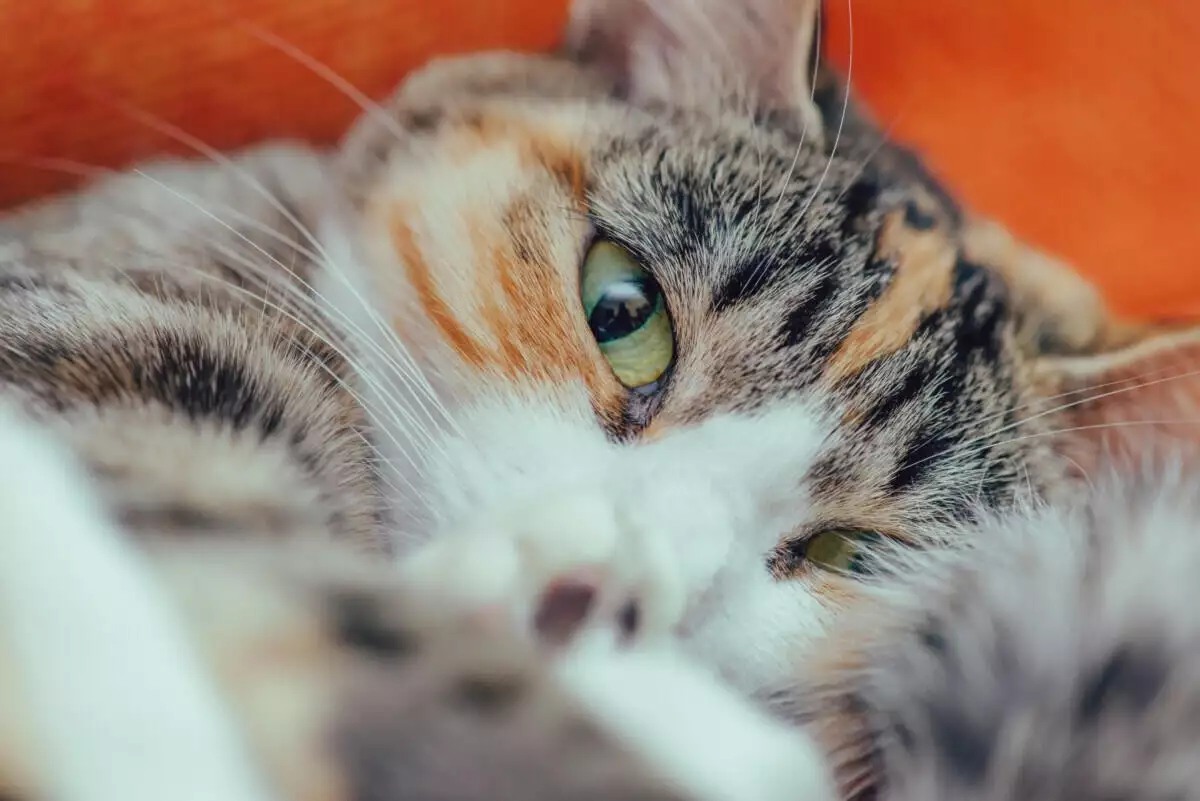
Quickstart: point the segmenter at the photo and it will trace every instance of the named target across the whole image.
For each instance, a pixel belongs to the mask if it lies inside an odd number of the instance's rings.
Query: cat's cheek
[[[377,318],[358,327],[366,331],[386,327],[384,350],[395,354],[392,379],[421,372],[438,383],[438,400],[449,407],[468,405],[508,388],[553,392],[574,384],[585,386],[598,415],[614,424],[620,420],[627,394],[596,346],[583,310],[579,282],[581,249],[593,234],[583,210],[582,185],[589,168],[579,114],[552,115],[531,120],[514,109],[503,114],[493,109],[447,125],[412,152],[388,162],[346,228],[348,246],[357,269],[340,271],[353,277],[357,297],[331,296],[338,311],[361,310],[364,298]]]

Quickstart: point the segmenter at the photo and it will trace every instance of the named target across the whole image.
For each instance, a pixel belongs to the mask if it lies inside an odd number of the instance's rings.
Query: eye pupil
[[[659,299],[659,290],[652,282],[629,280],[610,284],[596,303],[588,319],[589,326],[598,343],[602,344],[627,337],[647,323],[656,311]]]
[[[601,239],[594,243],[585,257],[580,274],[580,298],[586,322],[602,356],[619,382],[628,389],[639,392],[656,387],[674,360],[675,340],[665,294],[649,273],[628,250],[610,241]]]

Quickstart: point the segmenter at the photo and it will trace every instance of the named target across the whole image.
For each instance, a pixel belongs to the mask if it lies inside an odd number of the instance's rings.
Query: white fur
[[[48,435],[6,409],[0,411],[0,515],[5,529],[0,539],[0,630],[21,686],[20,696],[32,725],[38,772],[50,797],[63,801],[262,801],[263,794],[215,691],[205,676],[162,595],[138,558],[109,524],[84,475]]]
[[[799,731],[760,713],[708,674],[667,651],[652,650],[605,657],[590,654],[565,660],[557,667],[559,679],[616,738],[648,760],[663,778],[701,801],[823,801],[834,798],[832,779],[818,748]]]
[[[537,597],[555,578],[583,569],[601,579],[602,611],[611,612],[632,596],[640,600],[647,636],[669,633],[683,639],[691,651],[745,689],[754,690],[773,683],[794,663],[795,652],[822,632],[826,618],[823,607],[803,580],[783,586],[768,574],[765,558],[783,536],[804,521],[809,507],[801,480],[827,439],[819,415],[801,401],[751,415],[720,415],[651,443],[615,444],[598,427],[583,389],[562,389],[535,394],[511,389],[457,409],[463,435],[446,439],[437,453],[428,453],[430,467],[423,490],[435,520],[428,545],[413,556],[407,571],[476,604],[507,607],[520,619],[528,620]]]
[[[815,407],[796,398],[753,415],[720,415],[647,444],[616,444],[605,436],[583,386],[531,387],[450,369],[455,360],[419,323],[421,315],[398,283],[372,278],[361,262],[383,259],[376,246],[395,256],[390,246],[327,224],[320,235],[334,262],[319,285],[335,316],[346,315],[371,331],[380,319],[405,318],[411,340],[389,343],[390,332],[373,343],[378,349],[405,347],[421,358],[424,375],[418,380],[367,360],[364,390],[393,485],[401,551],[413,541],[428,543],[405,568],[411,577],[436,585],[464,603],[504,608],[522,622],[530,620],[534,603],[551,580],[585,568],[601,580],[601,608],[588,635],[601,642],[612,639],[604,625],[631,595],[640,601],[646,639],[676,634],[692,653],[749,692],[777,684],[794,667],[796,655],[823,632],[829,614],[805,579],[780,584],[766,571],[766,557],[784,536],[807,522],[809,510],[803,479],[833,432]],[[389,410],[386,395],[412,409],[419,402],[413,380],[430,381],[454,422],[427,436]],[[459,189],[447,186],[423,199],[423,220],[435,227],[458,226]],[[438,280],[472,281],[471,271]],[[451,263],[469,265],[473,254],[463,253]],[[389,310],[381,317],[363,304]]]

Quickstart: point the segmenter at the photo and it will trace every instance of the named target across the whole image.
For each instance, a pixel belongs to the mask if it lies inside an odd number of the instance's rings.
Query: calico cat
[[[1043,502],[1069,504],[1105,460],[1185,428],[1190,398],[1176,368],[1194,362],[1195,333],[1119,322],[1081,278],[959,207],[910,153],[884,139],[820,57],[818,3],[782,0],[579,0],[560,55],[483,54],[435,62],[411,77],[385,106],[370,106],[335,154],[284,144],[201,164],[156,164],[0,220],[0,376],[8,400],[87,469],[72,495],[98,494],[92,525],[138,536],[173,587],[179,563],[198,573],[195,627],[269,787],[285,797],[452,798],[578,795],[717,798],[822,797],[828,784],[809,746],[737,699],[794,700],[865,669],[847,653],[887,661],[838,619],[884,612],[870,583],[855,575],[898,546],[924,554],[945,540],[994,536],[977,522]],[[0,758],[0,773],[17,797],[130,798],[137,784],[100,793],[100,779],[139,777],[82,763],[79,783],[46,789],[55,775],[31,746]],[[828,733],[868,731],[862,711],[832,704],[813,726],[834,758],[846,793],[883,781],[873,738]],[[458,718],[437,701],[466,694],[470,710],[517,707],[512,690],[473,680],[466,665],[488,664],[489,637],[539,699],[518,731]],[[350,599],[395,597],[440,645],[409,674],[409,634],[371,620],[378,605]],[[340,559],[398,560],[397,585],[341,576]],[[47,601],[26,582],[7,599],[11,620],[34,614]],[[34,715],[70,749],[49,683]],[[89,529],[75,522],[30,517],[23,536],[48,527]],[[718,742],[735,731],[764,746],[739,753]],[[467,686],[445,695],[414,690],[465,676]],[[43,499],[32,474],[12,486]],[[104,597],[81,575],[78,592]],[[220,669],[224,645],[236,667]]]

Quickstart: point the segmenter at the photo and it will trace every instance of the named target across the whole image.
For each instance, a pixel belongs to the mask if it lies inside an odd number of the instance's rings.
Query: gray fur
[[[945,546],[920,555],[895,558],[879,578],[875,598],[887,611],[870,604],[844,621],[852,635],[830,646],[841,654],[842,669],[822,675],[830,681],[814,691],[821,723],[849,794],[907,801],[1030,800],[1186,799],[1198,797],[1200,732],[1200,626],[1192,613],[1196,572],[1200,567],[1198,478],[1176,462],[1174,467],[1099,477],[1093,493],[1077,502],[987,521],[969,540],[951,534]],[[864,760],[877,780],[863,784]]]
[[[1028,375],[1030,355],[1017,344],[1018,318],[1003,282],[992,270],[967,258],[959,240],[962,211],[905,150],[885,142],[856,109],[837,138],[845,97],[832,76],[818,97],[827,127],[824,145],[790,109],[716,103],[678,108],[656,102],[613,101],[603,79],[559,59],[492,54],[434,63],[409,81],[387,108],[388,116],[366,115],[348,139],[338,170],[350,178],[352,197],[368,193],[387,163],[421,158],[421,141],[466,128],[492,108],[551,109],[564,99],[576,104],[596,129],[596,141],[587,149],[589,217],[594,228],[637,253],[667,293],[683,359],[672,369],[679,378],[649,404],[632,404],[616,435],[632,439],[655,416],[686,424],[723,411],[747,411],[820,388],[835,414],[850,413],[818,469],[815,504],[821,510],[885,508],[896,535],[917,538],[927,523],[965,516],[976,506],[1008,505],[1020,493],[1050,489],[1064,470],[1041,435],[1051,427]],[[959,256],[950,302],[926,316],[905,345],[830,388],[821,383],[835,351],[867,309],[887,291],[898,264],[881,251],[880,235],[888,215],[912,216],[919,212]],[[412,139],[397,140],[397,126]],[[479,76],[490,75],[483,93]]]
[[[136,531],[157,535],[202,534],[298,536],[346,539],[368,549],[384,549],[379,526],[384,513],[376,483],[361,411],[340,385],[351,376],[331,328],[315,316],[299,282],[311,274],[312,244],[304,239],[323,183],[321,157],[306,149],[279,144],[248,153],[220,167],[167,163],[108,179],[76,196],[21,210],[0,221],[0,301],[6,309],[0,327],[6,346],[0,357],[0,380],[33,414],[72,443],[106,488],[117,517]]]

